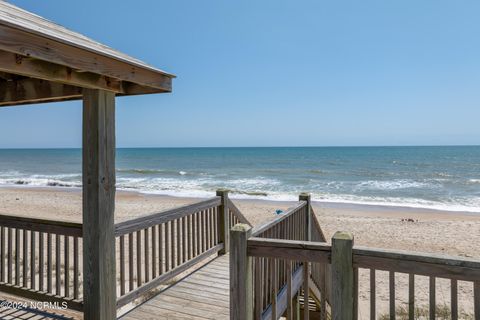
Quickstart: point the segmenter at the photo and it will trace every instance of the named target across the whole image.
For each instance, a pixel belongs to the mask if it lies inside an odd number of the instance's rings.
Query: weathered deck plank
[[[140,305],[123,316],[121,320],[171,319],[229,319],[229,276],[228,255],[223,255],[213,260],[195,272],[164,290],[151,299]]]

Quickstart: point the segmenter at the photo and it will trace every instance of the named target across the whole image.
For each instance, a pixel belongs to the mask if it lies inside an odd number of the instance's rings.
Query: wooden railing
[[[467,259],[458,257],[410,252],[406,251],[376,249],[361,247],[354,247],[352,251],[353,257],[353,270],[360,268],[369,269],[370,279],[370,319],[375,319],[377,315],[376,292],[376,270],[389,271],[389,319],[395,319],[397,313],[395,291],[396,293],[395,280],[398,273],[408,274],[408,319],[417,319],[415,300],[415,277],[420,276],[428,276],[428,311],[430,319],[435,319],[437,310],[436,278],[450,279],[450,305],[449,309],[451,319],[458,319],[459,315],[458,300],[458,281],[465,281],[473,284],[473,312],[470,316],[480,319],[480,260]],[[468,311],[463,317],[469,317]]]
[[[285,313],[290,320],[298,308],[299,296],[303,288],[303,301],[308,307],[310,291],[315,291],[317,298],[325,304],[327,300],[325,292],[326,274],[325,268],[316,263],[311,264],[307,259],[290,259],[281,255],[275,248],[269,248],[277,254],[271,255],[256,254],[249,251],[252,247],[248,246],[248,255],[238,255],[241,238],[262,239],[269,241],[305,241],[312,239],[323,242],[325,238],[311,207],[309,195],[303,194],[299,197],[299,201],[294,207],[279,215],[274,219],[245,233],[245,225],[240,224],[232,229],[230,265],[231,271],[231,288],[235,288],[243,279],[236,277],[242,269],[234,270],[241,267],[248,256],[252,256],[251,267],[253,306],[252,312],[255,319],[277,319]],[[230,307],[233,312],[241,310],[237,307],[237,299],[243,300],[242,294],[235,296],[239,291],[233,290],[234,297],[230,300],[236,302]],[[315,277],[316,281],[312,281],[310,277]],[[237,318],[242,319],[244,313]]]
[[[82,245],[82,224],[4,215],[0,215],[0,291],[41,301],[56,302],[67,302],[68,307],[77,310],[82,310],[82,285],[81,276],[83,268],[81,259]]]
[[[318,305],[320,312],[320,320],[326,320],[329,314],[327,306],[330,307],[329,303],[331,300],[331,268],[329,264],[321,263],[311,262],[311,271],[310,278],[312,281],[311,289]],[[311,241],[315,242],[326,243],[326,238],[322,230],[318,220],[312,208],[311,209],[311,219],[312,223],[311,230]]]
[[[304,265],[299,261],[293,262],[282,259],[273,259],[265,257],[256,257],[253,262],[254,292],[255,297],[254,304],[255,319],[276,319],[278,314],[282,314],[288,306],[286,302],[288,293],[296,295],[300,288],[302,281]],[[275,219],[265,224],[253,229],[252,236],[262,238],[282,239],[293,240],[305,240],[308,236],[306,229],[307,223],[308,205],[307,201],[300,201],[297,205],[286,212],[277,216]]]
[[[252,226],[250,222],[248,220],[241,212],[232,201],[228,201],[227,204],[229,219],[229,226],[228,230],[229,230],[235,225],[239,223],[247,224],[248,225]]]
[[[119,257],[117,267],[120,277],[118,281],[118,294],[117,307],[122,306],[138,298],[145,293],[173,278],[209,256],[218,252],[224,247],[223,239],[220,239],[219,226],[225,218],[221,197],[217,196],[208,200],[148,216],[142,217],[117,224],[115,233],[117,238]]]
[[[234,204],[228,200],[228,191],[217,191],[218,196],[193,204],[115,224],[116,248],[117,294],[117,307],[121,307],[143,296],[204,260],[217,253],[224,253],[228,242],[228,226],[233,223],[249,223]],[[39,301],[62,302],[66,301],[69,308],[82,311],[83,307],[83,294],[82,225],[78,223],[62,222],[13,216],[0,215],[0,291]]]
[[[436,319],[435,278],[442,278],[451,279],[451,298],[450,315],[452,319],[459,319],[459,314],[457,296],[457,281],[467,281],[473,283],[473,301],[474,309],[471,318],[480,319],[480,260],[469,259],[439,255],[417,253],[397,250],[386,250],[353,246],[353,236],[347,233],[337,232],[332,239],[332,244],[309,241],[286,240],[252,237],[249,228],[239,224],[232,229],[232,240],[237,242],[237,247],[246,249],[233,251],[233,242],[231,255],[237,261],[246,261],[239,264],[231,278],[235,281],[239,279],[247,279],[255,277],[251,262],[259,257],[273,259],[285,259],[291,261],[305,261],[329,266],[331,273],[329,280],[331,287],[329,298],[332,319],[356,319],[360,318],[358,311],[358,268],[370,269],[370,319],[377,319],[375,296],[376,296],[375,270],[389,271],[390,303],[390,319],[396,319],[395,298],[395,273],[404,273],[409,275],[409,285],[408,294],[409,306],[408,319],[419,319],[415,312],[415,289],[414,280],[416,276],[426,276],[430,278],[429,285],[429,319]],[[284,314],[278,313],[274,316],[264,314],[260,317],[253,312],[248,306],[254,304],[256,292],[253,288],[236,283],[237,287],[232,293],[236,300],[240,302],[238,307],[232,310],[233,319],[277,319]],[[287,308],[287,318],[291,319],[291,314]],[[307,311],[304,319],[310,318]],[[291,284],[292,291],[297,288]],[[287,297],[294,299],[292,294]],[[292,277],[291,282],[297,281]],[[324,317],[321,312],[320,318]],[[291,304],[292,300],[286,303]]]

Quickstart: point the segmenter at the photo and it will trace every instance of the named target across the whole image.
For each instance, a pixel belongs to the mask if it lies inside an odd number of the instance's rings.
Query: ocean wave
[[[385,190],[395,190],[400,189],[419,188],[432,187],[432,185],[427,183],[411,180],[394,180],[388,181],[371,180],[367,181],[363,181],[358,183],[355,187],[357,189],[362,189]]]
[[[51,179],[33,178],[27,178],[23,179],[0,179],[0,185],[11,186],[19,186],[42,187],[81,187],[82,185],[80,181],[72,181],[70,182],[68,181]]]
[[[209,197],[215,194],[215,190],[222,188],[231,189],[231,197],[235,199],[262,199],[276,201],[294,201],[298,199],[298,194],[304,191],[311,192],[314,200],[329,202],[420,208],[454,211],[463,211],[480,213],[480,198],[476,192],[472,196],[455,196],[445,193],[440,188],[441,184],[432,180],[418,181],[411,179],[383,180],[369,180],[356,182],[335,180],[329,181],[322,181],[318,179],[312,182],[307,179],[304,184],[297,182],[289,184],[282,180],[270,177],[260,176],[236,178],[232,179],[230,175],[212,175],[204,176],[190,175],[185,171],[185,175],[169,176],[143,175],[133,176],[117,175],[117,189],[133,191],[150,194],[158,194],[182,197]],[[20,187],[82,187],[81,173],[72,173],[71,174],[39,175],[26,176],[22,174],[15,176],[0,175],[0,185]],[[436,193],[426,194],[425,199],[417,199],[418,194],[424,194],[422,190],[431,190],[436,187]],[[480,184],[480,179],[473,178],[460,181],[463,183]],[[404,191],[394,191],[402,189],[413,189]],[[389,191],[380,194],[381,190]]]
[[[313,194],[312,198],[315,202],[318,198],[320,202],[326,202],[350,204],[365,205],[396,207],[402,207],[418,209],[428,209],[446,211],[480,213],[480,197],[460,197],[448,199],[444,202],[428,200],[416,198],[394,197],[368,197],[352,195],[335,195],[331,194],[327,195],[317,195]]]
[[[186,175],[189,173],[186,171],[179,170],[181,171],[173,170],[153,169],[143,169],[133,168],[131,169],[116,169],[117,173],[129,174],[144,175],[148,176],[149,175],[158,175],[162,174],[167,175]],[[202,173],[199,174],[202,175]]]
[[[307,171],[310,173],[312,173],[318,175],[324,175],[328,173],[324,170],[316,169],[312,169]]]
[[[142,174],[149,175],[147,174],[152,174],[163,173],[164,171],[165,170],[151,169],[138,169],[134,168],[132,169],[116,169],[117,172],[124,173]]]

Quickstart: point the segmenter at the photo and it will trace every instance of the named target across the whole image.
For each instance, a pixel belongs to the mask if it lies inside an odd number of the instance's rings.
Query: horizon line
[[[126,146],[116,147],[116,149],[201,149],[216,148],[220,149],[237,148],[370,148],[375,147],[379,148],[396,147],[467,147],[479,147],[480,144],[439,144],[425,145],[421,144],[417,145],[410,145],[316,145],[294,146],[289,145],[277,146],[177,146]],[[49,150],[72,149],[77,149],[81,151],[82,147],[0,147],[0,150]]]

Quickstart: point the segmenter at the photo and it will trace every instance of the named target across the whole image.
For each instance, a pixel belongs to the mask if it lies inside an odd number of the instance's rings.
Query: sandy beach
[[[355,239],[355,244],[373,247],[438,253],[458,256],[480,258],[477,248],[480,241],[480,214],[394,207],[366,206],[317,202],[313,201],[313,207],[328,240],[338,230],[353,232]],[[72,188],[32,188],[16,187],[0,189],[0,213],[4,214],[81,222],[81,190]],[[202,200],[197,198],[183,198],[118,191],[116,199],[116,222],[196,202]],[[274,218],[274,210],[279,209],[284,210],[292,206],[294,202],[283,202],[233,199],[237,206],[254,225],[262,223]],[[386,272],[377,272],[377,296],[379,315],[387,311],[388,305],[388,278]],[[369,279],[368,270],[360,270],[360,318],[368,317]],[[472,308],[472,285],[459,283],[459,307],[468,313]],[[397,305],[405,303],[408,291],[407,275],[397,275]],[[449,282],[438,279],[437,284],[437,304],[442,305],[449,302]],[[428,301],[428,278],[417,276],[416,285],[425,290],[418,290],[417,302],[420,306]]]

